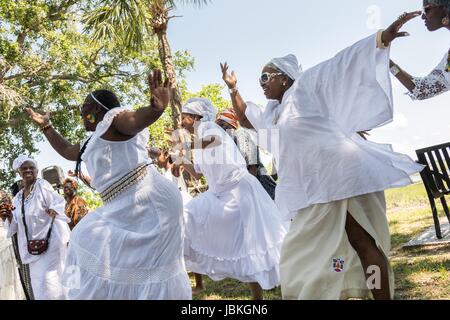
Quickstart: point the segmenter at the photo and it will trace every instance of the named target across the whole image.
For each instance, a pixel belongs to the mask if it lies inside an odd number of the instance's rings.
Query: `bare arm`
[[[80,144],[74,144],[76,145],[70,143],[63,137],[51,126],[50,121],[50,116],[48,112],[44,115],[34,112],[31,108],[27,108],[26,110],[31,119],[41,128],[44,128],[43,132],[49,142],[55,151],[59,153],[63,157],[68,160],[73,161],[77,160],[80,149]]]
[[[246,128],[253,129],[252,125],[245,115],[245,113],[247,106],[240,94],[236,89],[237,79],[234,71],[228,74],[228,64],[226,63],[222,64],[221,62],[222,77],[227,86],[230,91],[230,95],[232,102],[233,108],[238,118],[241,125]]]
[[[388,46],[390,45],[392,41],[398,38],[409,36],[409,32],[400,32],[401,28],[408,22],[413,19],[421,15],[423,13],[420,11],[413,11],[415,12],[404,13],[385,30],[381,33],[381,40],[383,45]],[[414,90],[415,86],[411,76],[407,73],[399,68],[400,72],[396,76],[399,81],[411,92]],[[390,67],[392,67],[396,64],[390,59]]]
[[[399,72],[394,76],[411,92],[415,89],[416,85],[415,84],[412,80],[412,76],[403,70],[391,60],[390,61],[390,67],[397,66],[400,72]]]
[[[219,146],[221,143],[221,139],[219,136],[211,135],[212,136],[207,136],[202,139],[195,139],[191,144],[191,149],[202,149],[213,148]]]
[[[183,163],[182,166],[194,179],[199,180],[200,180],[203,175],[202,173],[197,173],[195,170],[193,165],[191,164]],[[173,173],[175,169],[176,171],[179,167],[178,165],[174,165],[174,167],[172,167],[172,171]]]
[[[162,76],[160,70],[154,70],[152,74],[149,75],[148,80],[149,85],[152,96],[150,106],[139,109],[135,111],[125,112],[120,113],[114,120],[113,125],[116,130],[125,135],[134,136],[155,122],[160,118],[170,101],[170,88],[168,78],[165,82],[163,87],[162,84]]]

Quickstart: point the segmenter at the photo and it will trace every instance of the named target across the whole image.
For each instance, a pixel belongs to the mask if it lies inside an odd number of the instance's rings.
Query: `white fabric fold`
[[[300,209],[308,207],[314,204],[325,203],[410,184],[411,180],[409,176],[422,170],[423,166],[417,164],[408,156],[396,153],[382,145],[363,140],[356,132],[376,128],[392,121],[393,115],[392,93],[389,70],[389,50],[376,49],[376,35],[372,35],[343,50],[333,58],[305,71],[302,75],[285,94],[281,104],[276,101],[270,101],[264,111],[251,103],[247,103],[246,116],[258,131],[259,144],[267,147],[275,155],[280,182],[276,191],[276,201],[286,218],[292,218]]]

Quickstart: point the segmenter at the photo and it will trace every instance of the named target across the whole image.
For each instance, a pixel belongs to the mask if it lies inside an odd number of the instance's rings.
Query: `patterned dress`
[[[450,90],[450,50],[444,57],[437,67],[428,75],[422,78],[418,77],[413,77],[412,80],[416,86],[412,93],[406,93],[414,100],[423,100],[431,98]]]

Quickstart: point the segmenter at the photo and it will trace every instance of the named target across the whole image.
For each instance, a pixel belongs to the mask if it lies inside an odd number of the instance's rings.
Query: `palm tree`
[[[131,50],[141,51],[144,43],[156,35],[158,42],[159,57],[163,67],[166,76],[169,80],[170,85],[172,89],[172,96],[171,105],[173,122],[176,129],[181,120],[181,96],[177,84],[177,79],[171,50],[167,35],[168,22],[174,17],[169,15],[171,11],[175,8],[176,3],[200,6],[208,3],[211,0],[100,0],[95,2],[95,8],[84,14],[83,19],[85,26],[85,31],[92,33],[93,40],[99,42],[105,42],[118,43]]]

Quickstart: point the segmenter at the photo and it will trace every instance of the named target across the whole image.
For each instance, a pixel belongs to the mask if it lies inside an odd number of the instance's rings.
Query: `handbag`
[[[32,255],[40,255],[47,251],[49,244],[49,239],[51,235],[52,228],[54,223],[55,217],[53,217],[48,231],[45,239],[35,240],[29,240],[27,224],[26,225],[25,212],[25,205],[24,207],[25,197],[24,192],[22,192],[22,217],[25,230],[25,233],[27,241],[27,248],[28,252]]]

